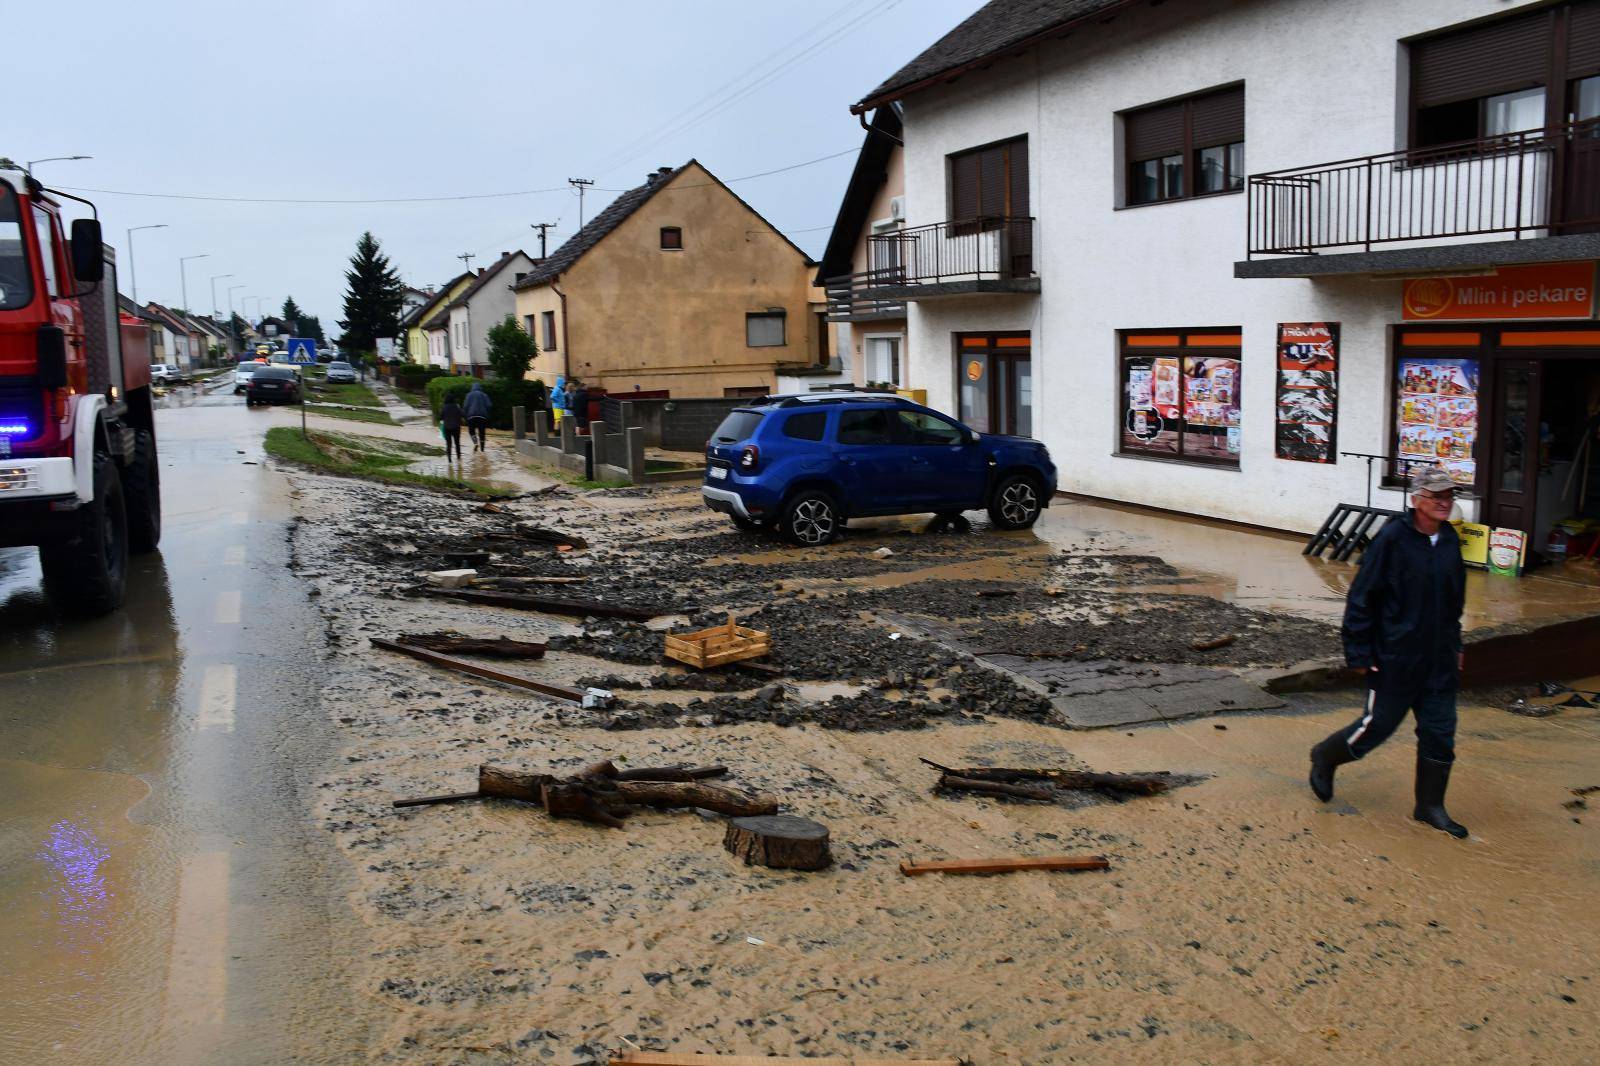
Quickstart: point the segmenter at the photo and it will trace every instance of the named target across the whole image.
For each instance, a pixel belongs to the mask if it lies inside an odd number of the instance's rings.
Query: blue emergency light
[[[9,436],[24,437],[31,435],[31,428],[26,421],[0,421],[0,436]]]

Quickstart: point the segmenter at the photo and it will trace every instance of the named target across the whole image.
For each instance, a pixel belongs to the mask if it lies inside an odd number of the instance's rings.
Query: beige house
[[[692,160],[682,166],[654,171],[644,184],[623,194],[515,285],[517,316],[541,349],[529,375],[551,383],[574,376],[609,393],[691,398],[760,395],[774,390],[778,371],[828,363],[828,326],[821,294],[811,283],[812,261],[798,248],[699,163]]]
[[[898,389],[925,387],[912,379],[907,367],[907,314],[904,299],[873,296],[872,290],[902,281],[902,242],[894,237],[903,230],[905,213],[904,151],[900,138],[902,124],[894,107],[884,107],[875,112],[816,276],[827,291],[829,322],[845,324],[840,341],[853,385],[886,384]]]

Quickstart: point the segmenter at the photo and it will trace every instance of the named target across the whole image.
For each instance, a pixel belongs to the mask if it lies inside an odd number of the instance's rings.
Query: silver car
[[[246,389],[255,371],[266,364],[248,361],[237,364],[233,380],[233,391],[235,395],[243,393]]]
[[[336,383],[354,383],[358,380],[356,372],[348,361],[335,361],[328,364],[326,374],[326,381],[331,384]]]

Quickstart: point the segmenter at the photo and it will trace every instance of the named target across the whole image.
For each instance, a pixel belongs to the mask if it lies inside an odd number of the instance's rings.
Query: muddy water
[[[263,420],[226,394],[174,389],[158,414],[165,514],[162,551],[133,562],[127,605],[111,617],[86,622],[58,620],[43,602],[32,549],[0,551],[0,829],[0,1060],[36,1062],[163,1062],[278,1061],[307,1056],[343,1061],[361,1045],[367,1003],[342,974],[332,946],[343,921],[339,872],[308,816],[307,781],[329,751],[313,698],[321,668],[318,620],[298,583],[289,579],[285,533],[290,512],[283,477],[259,464]]]

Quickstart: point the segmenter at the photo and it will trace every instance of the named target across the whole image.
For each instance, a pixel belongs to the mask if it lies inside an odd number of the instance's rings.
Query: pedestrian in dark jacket
[[[480,383],[474,382],[463,403],[463,411],[475,451],[483,451],[486,446],[486,428],[492,409],[492,401]]]
[[[579,381],[571,394],[571,412],[575,420],[575,425],[578,432],[586,432],[589,424],[589,393],[586,385]]]
[[[1469,831],[1450,818],[1443,803],[1454,759],[1454,739],[1457,717],[1456,694],[1463,658],[1461,622],[1465,590],[1465,573],[1458,535],[1448,521],[1456,485],[1442,470],[1431,469],[1412,478],[1410,511],[1388,522],[1367,548],[1348,596],[1341,634],[1348,666],[1365,672],[1368,690],[1364,712],[1354,723],[1329,736],[1311,750],[1310,786],[1323,802],[1331,800],[1336,767],[1360,759],[1388,738],[1410,710],[1415,716],[1418,742],[1414,818],[1462,839]]]
[[[441,433],[445,441],[448,464],[453,449],[455,459],[459,462],[461,458],[460,434],[464,413],[455,393],[450,393],[440,407],[439,422]]]

